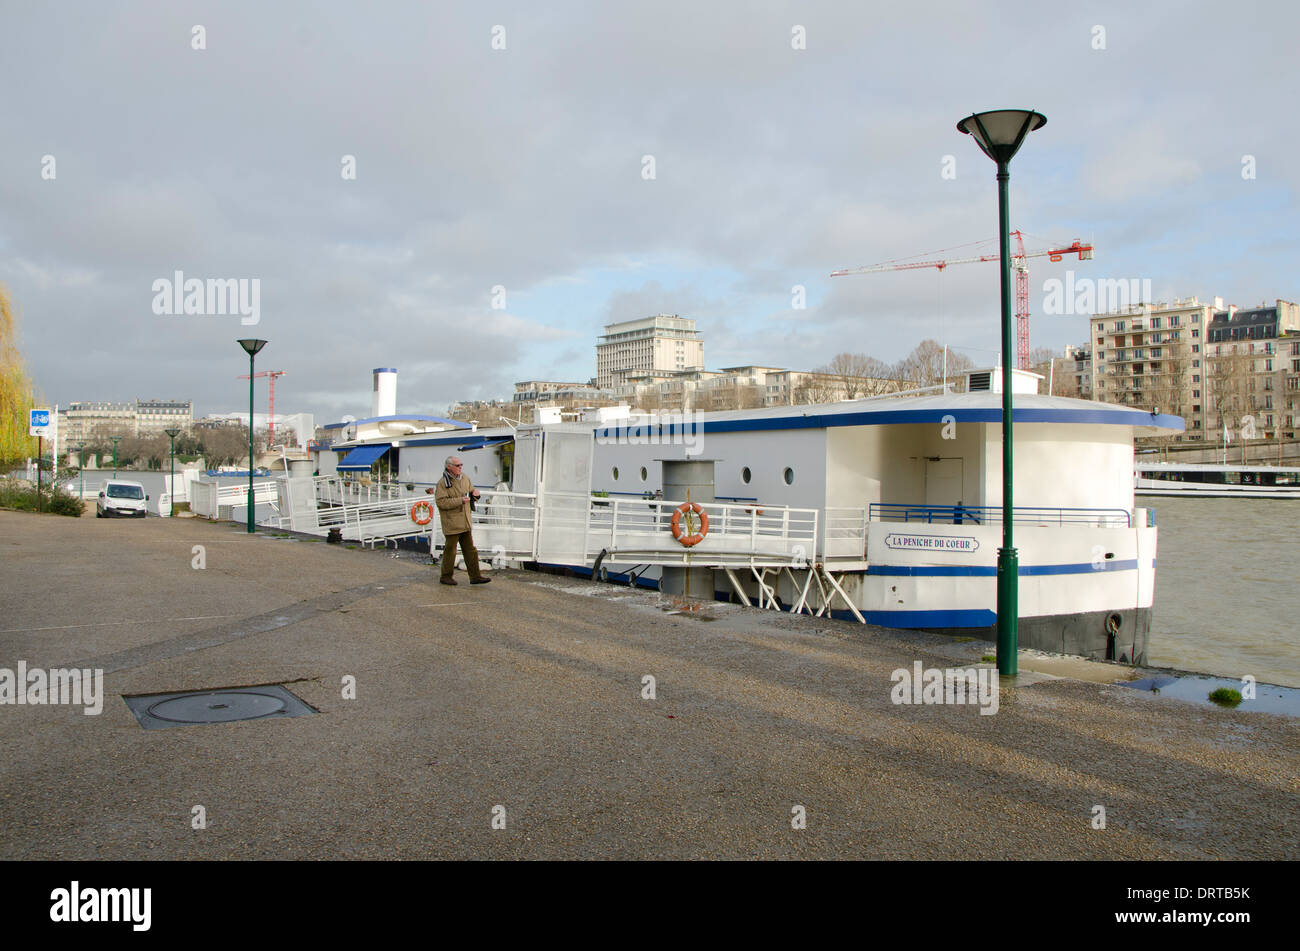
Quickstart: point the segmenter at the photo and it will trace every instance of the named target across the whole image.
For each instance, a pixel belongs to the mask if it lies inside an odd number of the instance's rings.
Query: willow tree
[[[0,283],[0,463],[14,463],[36,454],[37,440],[29,435],[29,410],[37,405],[32,383],[26,372],[22,357],[15,343],[16,323],[7,289]]]

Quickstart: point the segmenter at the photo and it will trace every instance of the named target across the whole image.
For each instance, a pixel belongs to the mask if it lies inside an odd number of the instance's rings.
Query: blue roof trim
[[[371,373],[377,373],[384,372],[391,373],[395,373],[398,371],[394,368],[381,368],[373,368]]]
[[[451,445],[471,449],[485,448],[513,440],[513,436],[495,436],[467,437],[463,435],[449,436],[400,440],[403,447],[426,446],[446,446]]]
[[[372,464],[382,456],[391,448],[391,444],[386,443],[381,445],[365,445],[354,448],[335,466],[339,470],[369,470]]]
[[[817,429],[844,426],[913,424],[961,422],[1001,423],[1002,411],[1000,407],[959,408],[940,407],[926,409],[890,410],[798,416],[704,421],[698,424],[684,423],[607,427],[595,430],[596,438],[633,438],[656,434],[664,435],[800,429]],[[1185,422],[1181,417],[1165,414],[1155,415],[1118,407],[1098,409],[1013,408],[1013,420],[1017,423],[1060,423],[1118,425],[1134,427],[1151,427],[1185,431]]]

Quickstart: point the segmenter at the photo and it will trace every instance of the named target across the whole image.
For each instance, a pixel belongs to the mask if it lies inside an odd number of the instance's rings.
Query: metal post
[[[37,510],[38,513],[42,512],[41,487],[41,460],[43,452],[43,438],[38,435],[38,454],[36,462],[37,473],[36,488]]]
[[[1013,328],[1011,319],[1008,191],[1009,173],[1006,161],[999,161],[997,167],[1001,285],[1002,366],[1001,376],[1002,392],[1003,494],[1003,543],[998,552],[997,579],[997,664],[1000,675],[1012,676],[1018,674],[1018,553],[1013,544],[1013,400],[1012,396]]]
[[[254,517],[255,501],[253,475],[253,451],[254,409],[254,371],[255,353],[250,352],[250,387],[249,450],[249,481],[247,501],[247,533],[251,534],[255,532]]]

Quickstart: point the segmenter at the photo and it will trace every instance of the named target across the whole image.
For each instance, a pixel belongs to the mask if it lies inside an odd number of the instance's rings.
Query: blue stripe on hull
[[[867,568],[866,575],[885,576],[966,577],[995,577],[998,571],[995,566],[872,565]],[[1079,563],[1052,565],[1023,565],[1018,568],[1020,577],[1077,574],[1087,574],[1100,571],[1124,571],[1135,570],[1139,567],[1136,559],[1103,561],[1099,566],[1092,563]]]
[[[864,619],[870,624],[892,628],[988,628],[996,623],[996,612],[985,609],[956,609],[952,610],[872,611],[862,611]],[[849,611],[836,610],[832,612],[834,617],[850,620],[856,620]]]

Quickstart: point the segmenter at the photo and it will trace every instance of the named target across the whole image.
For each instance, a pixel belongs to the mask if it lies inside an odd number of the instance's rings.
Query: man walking
[[[436,488],[435,501],[438,508],[445,541],[441,562],[441,584],[453,585],[458,583],[453,577],[456,547],[460,546],[472,584],[486,584],[492,580],[481,575],[477,551],[472,540],[470,517],[471,498],[477,500],[481,494],[462,473],[462,462],[457,456],[449,456],[445,461],[444,473]]]

